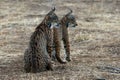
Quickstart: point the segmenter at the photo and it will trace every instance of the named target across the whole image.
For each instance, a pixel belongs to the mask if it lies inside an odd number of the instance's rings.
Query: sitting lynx
[[[69,38],[68,31],[68,27],[76,27],[77,25],[77,23],[74,15],[70,14],[72,13],[72,11],[70,8],[70,12],[65,15],[61,20],[60,25],[61,23],[61,27],[57,28],[53,28],[53,33],[54,47],[53,59],[57,58],[57,60],[61,63],[65,63],[65,61],[64,61],[60,58],[60,54],[61,40],[63,41],[65,50],[66,52],[66,59],[67,61],[71,61],[70,56],[70,49]]]
[[[49,54],[51,54],[52,50],[53,43],[52,39],[53,41],[52,36],[52,28],[55,27],[59,27],[59,23],[60,23],[56,14],[54,13],[55,9],[55,8],[53,9],[47,14],[42,22],[38,25],[30,38],[30,40],[28,50],[27,48],[24,54],[24,61],[25,63],[24,68],[26,72],[32,72],[34,73],[43,71],[48,70],[53,70],[52,64],[51,63],[51,59]]]

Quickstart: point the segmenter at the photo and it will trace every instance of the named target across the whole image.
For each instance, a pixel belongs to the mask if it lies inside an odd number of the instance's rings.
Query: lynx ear
[[[54,6],[52,9],[51,7],[51,11],[47,14],[51,14],[56,10]]]
[[[53,11],[57,10],[55,8],[55,5],[52,9],[52,11]]]
[[[73,11],[69,8],[67,8],[71,11],[67,13],[66,16],[70,15]]]

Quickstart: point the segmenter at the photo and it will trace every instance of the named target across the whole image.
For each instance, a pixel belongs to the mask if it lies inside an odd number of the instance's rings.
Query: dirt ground
[[[112,4],[105,3],[103,7],[98,3],[94,3],[92,7],[89,3],[84,2],[80,2],[80,0],[54,0],[54,3],[50,2],[50,0],[0,0],[0,80],[120,80],[120,9],[119,11],[120,7],[119,4],[116,9],[112,9]],[[53,3],[56,7],[56,13],[59,17],[60,18],[66,14],[69,10],[67,9],[68,7],[72,9],[77,21],[78,25],[76,28],[69,28],[69,33],[71,49],[71,55],[72,61],[67,63],[63,65],[58,63],[57,61],[55,65],[54,66],[54,71],[49,71],[37,73],[36,74],[30,73],[25,73],[23,67],[24,63],[23,62],[23,58],[24,52],[28,45],[30,35],[31,35],[35,28],[42,20],[47,12],[49,12],[52,6]],[[62,46],[61,55],[64,59],[64,50]]]

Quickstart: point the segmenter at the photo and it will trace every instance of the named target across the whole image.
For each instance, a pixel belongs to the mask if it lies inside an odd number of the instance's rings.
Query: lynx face
[[[75,19],[74,15],[67,15],[66,18],[67,21],[66,24],[67,27],[76,27],[77,25],[76,19]]]
[[[51,29],[55,27],[56,28],[60,27],[60,22],[57,15],[54,13],[50,13],[52,14],[47,14],[46,19],[46,24],[47,24],[50,29],[51,27]]]

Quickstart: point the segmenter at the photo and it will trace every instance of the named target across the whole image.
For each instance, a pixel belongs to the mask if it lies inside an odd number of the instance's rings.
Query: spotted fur
[[[53,30],[54,34],[53,32],[54,37],[53,37],[55,49],[54,47],[55,50],[53,51],[56,53],[53,54],[53,58],[55,58],[61,63],[66,63],[60,58],[60,54],[61,42],[62,39],[64,46],[66,55],[66,59],[67,61],[71,61],[70,56],[70,47],[69,38],[68,31],[68,27],[73,27],[77,26],[77,23],[75,18],[74,15],[70,14],[72,13],[72,11],[70,8],[70,12],[64,16],[61,20],[61,24],[60,22],[61,26],[60,28],[54,28]]]
[[[55,9],[52,9],[45,17],[43,21],[42,20],[41,24],[38,25],[33,33],[30,38],[29,46],[26,50],[24,54],[24,61],[25,63],[24,68],[26,72],[32,72],[34,73],[43,71],[48,70],[53,70],[52,63],[51,65],[51,60],[50,56],[52,52],[53,41],[51,40],[53,40],[52,31],[52,26],[58,27],[59,25],[58,26],[59,21],[58,18],[55,13],[54,14]],[[56,25],[54,25],[52,24],[56,23]]]

